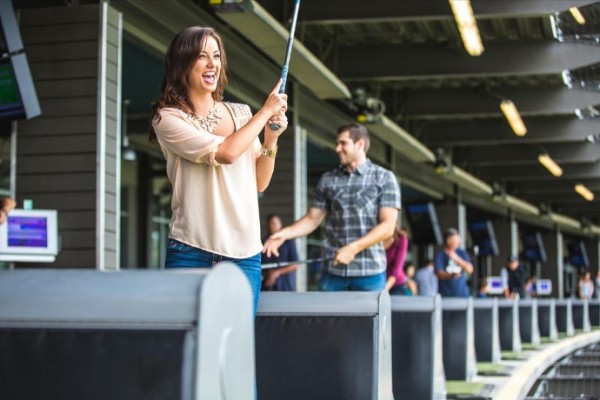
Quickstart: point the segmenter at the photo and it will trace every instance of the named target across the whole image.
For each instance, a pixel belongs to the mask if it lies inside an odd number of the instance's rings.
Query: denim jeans
[[[381,291],[385,289],[387,277],[385,272],[376,275],[352,277],[344,277],[331,274],[323,270],[323,272],[320,283],[320,289],[323,291]]]
[[[193,247],[173,239],[169,239],[165,265],[165,269],[180,268],[210,268],[215,264],[222,261],[229,261],[235,263],[242,271],[248,279],[252,290],[253,298],[253,310],[255,315],[257,309],[261,284],[261,254],[242,259],[231,258],[206,251]]]

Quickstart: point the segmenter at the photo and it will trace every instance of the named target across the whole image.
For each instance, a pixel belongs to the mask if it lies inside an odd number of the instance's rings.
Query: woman
[[[407,296],[418,296],[418,290],[417,285],[414,279],[416,272],[416,268],[413,263],[409,261],[404,266],[404,271],[406,278]]]
[[[591,299],[593,295],[594,291],[594,283],[591,278],[591,273],[587,270],[582,270],[578,284],[578,297],[581,299]]]
[[[406,232],[397,226],[393,236],[383,242],[386,253],[387,261],[387,276],[386,289],[393,295],[408,295],[409,291],[406,285],[407,279],[403,268],[407,253],[408,247],[408,237]]]
[[[261,281],[261,242],[257,192],[263,192],[269,184],[273,172],[278,138],[287,127],[287,119],[284,113],[287,108],[287,95],[278,93],[280,81],[269,95],[262,108],[253,116],[247,105],[223,102],[223,92],[227,82],[227,64],[222,41],[213,29],[206,27],[190,27],[177,34],[170,45],[165,58],[165,72],[160,96],[154,105],[150,141],[159,144],[166,161],[167,174],[172,185],[172,214],[165,268],[205,268],[224,260],[235,262],[247,276],[252,287],[255,312],[258,303]],[[264,139],[262,146],[258,138],[264,126]],[[277,131],[271,128],[272,123],[279,125]]]

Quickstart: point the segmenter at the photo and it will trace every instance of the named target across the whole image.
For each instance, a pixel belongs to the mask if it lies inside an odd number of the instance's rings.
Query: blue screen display
[[[8,225],[7,227],[8,247],[48,248],[48,225],[47,218],[43,217],[25,217],[17,216],[13,217],[9,216],[7,221]]]

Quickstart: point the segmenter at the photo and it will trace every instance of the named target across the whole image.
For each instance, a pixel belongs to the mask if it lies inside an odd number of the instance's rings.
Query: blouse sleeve
[[[160,109],[160,120],[153,121],[153,125],[159,143],[162,147],[171,152],[194,163],[205,163],[213,165],[218,165],[215,159],[215,154],[219,146],[226,138],[212,134],[194,125],[182,111],[171,108]]]

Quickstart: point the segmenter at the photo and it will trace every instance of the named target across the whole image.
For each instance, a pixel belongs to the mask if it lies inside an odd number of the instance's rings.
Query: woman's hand
[[[265,126],[265,142],[270,138],[278,138],[286,129],[288,125],[288,121],[286,115],[283,113],[271,117]],[[278,129],[274,130],[272,128],[273,123],[274,124],[278,125]]]
[[[276,116],[285,113],[287,110],[287,100],[288,96],[284,93],[279,94],[279,90],[282,83],[281,78],[276,85],[267,98],[262,108],[268,115]]]

